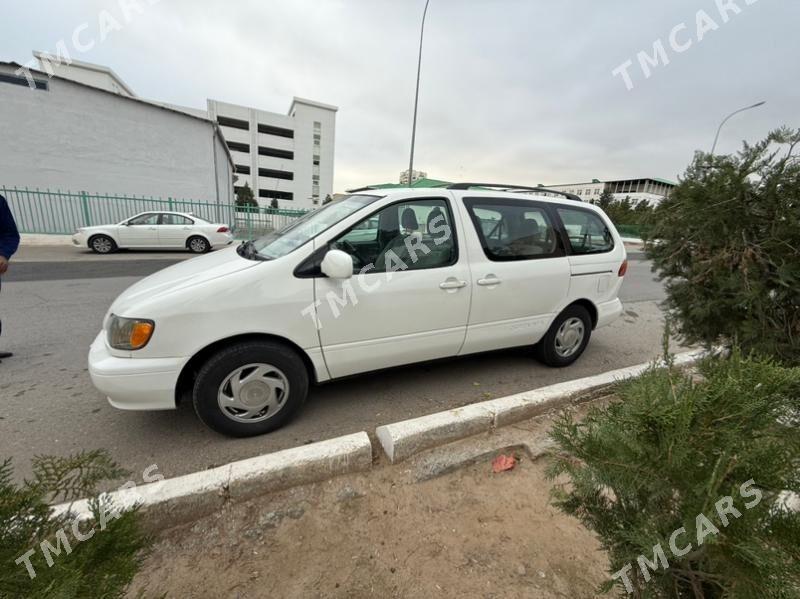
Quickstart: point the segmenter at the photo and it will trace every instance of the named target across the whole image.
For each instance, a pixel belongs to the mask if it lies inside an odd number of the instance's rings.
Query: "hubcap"
[[[190,242],[191,249],[197,252],[201,252],[205,250],[206,245],[204,241],[199,239],[195,239]]]
[[[256,363],[239,367],[227,376],[219,387],[218,396],[218,405],[225,416],[237,422],[252,423],[259,422],[272,417],[283,408],[289,393],[289,383],[282,371],[270,364]]]
[[[95,250],[101,253],[108,253],[111,249],[111,243],[108,239],[104,238],[98,238],[93,241],[93,246]]]
[[[575,317],[571,317],[561,324],[555,336],[555,350],[558,355],[565,358],[574,354],[582,344],[585,334],[585,329],[583,321],[579,318]]]

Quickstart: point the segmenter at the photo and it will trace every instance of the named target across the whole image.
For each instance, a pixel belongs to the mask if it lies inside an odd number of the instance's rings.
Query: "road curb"
[[[376,431],[376,436],[391,463],[397,463],[423,451],[496,428],[531,418],[559,405],[567,403],[576,395],[640,374],[650,367],[650,362],[636,365],[496,399],[473,404],[467,406],[378,427]],[[704,351],[698,350],[675,355],[675,365],[690,365],[704,355]]]
[[[147,530],[159,530],[196,519],[219,510],[225,503],[242,501],[261,495],[299,485],[325,480],[340,475],[368,470],[372,464],[372,446],[366,431],[348,435],[230,463],[222,466],[148,484],[120,490],[102,495],[117,509],[129,509],[139,505]],[[88,498],[71,503],[53,506],[53,516],[69,512],[80,521],[93,519]]]

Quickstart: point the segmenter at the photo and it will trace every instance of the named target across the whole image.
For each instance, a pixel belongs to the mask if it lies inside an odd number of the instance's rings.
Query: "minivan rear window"
[[[307,214],[279,230],[271,232],[255,241],[253,245],[258,252],[263,258],[270,259],[278,258],[286,255],[362,208],[377,200],[383,196],[354,194],[333,201]]]

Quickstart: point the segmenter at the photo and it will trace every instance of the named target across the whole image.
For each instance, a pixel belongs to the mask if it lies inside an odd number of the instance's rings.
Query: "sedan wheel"
[[[572,317],[563,322],[556,333],[555,340],[555,350],[558,355],[564,358],[568,357],[575,353],[581,345],[584,339],[585,331],[583,322],[580,318]]]
[[[110,237],[103,235],[98,235],[93,237],[90,244],[91,249],[98,254],[107,254],[113,252],[116,248],[116,244]]]
[[[210,247],[208,241],[201,237],[194,237],[189,240],[188,245],[189,249],[194,253],[200,254],[204,253],[208,251]]]

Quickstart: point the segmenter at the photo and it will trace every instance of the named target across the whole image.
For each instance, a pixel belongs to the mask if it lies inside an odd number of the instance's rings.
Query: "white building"
[[[411,180],[409,183],[409,170],[407,169],[400,173],[399,182],[400,185],[411,185],[415,183],[420,180],[427,178],[428,175],[427,172],[417,171],[419,170],[413,170],[411,174]]]
[[[615,199],[621,200],[627,198],[634,202],[645,201],[654,205],[669,196],[676,183],[667,180],[655,178],[637,178],[631,179],[600,181],[596,178],[589,182],[554,185],[545,185],[544,187],[558,191],[568,192],[577,195],[587,202],[596,203],[603,191],[608,190],[614,195]]]
[[[39,78],[71,82],[110,93],[176,114],[185,114],[211,125],[218,124],[216,131],[223,136],[227,154],[234,163],[235,183],[226,187],[238,189],[247,183],[261,206],[270,206],[275,198],[280,208],[307,209],[319,204],[333,191],[336,106],[295,97],[285,115],[208,98],[205,109],[182,106],[138,98],[132,89],[109,67],[73,60],[67,63],[41,52],[33,52],[39,64]],[[175,164],[175,181],[166,187],[160,180],[142,181],[140,185],[114,177],[115,184],[104,180],[98,172],[97,187],[84,177],[82,189],[89,188],[111,193],[140,194],[141,184],[154,191],[144,195],[165,196],[176,189],[186,189],[175,196],[200,200],[208,196],[208,192],[198,195],[197,185],[185,187],[181,174],[207,165],[193,157],[192,151],[197,149],[196,143],[187,143],[189,150],[180,151],[160,164]],[[171,130],[163,123],[154,139],[180,147],[184,145],[179,128]],[[65,188],[73,184],[63,172],[59,177],[44,177],[48,185]],[[122,130],[129,125],[142,132],[152,132],[151,123],[143,121],[141,129],[128,121],[121,123]],[[26,185],[42,186],[43,176],[37,171],[36,177],[24,180]],[[92,137],[91,117],[83,122],[83,138]],[[106,171],[110,173],[125,172],[121,166]],[[123,151],[128,138],[116,147]],[[80,160],[80,154],[70,153],[75,161]],[[105,132],[114,132],[116,127],[109,125]],[[10,184],[0,176],[0,186]],[[129,175],[132,179],[137,176],[134,169]],[[6,111],[0,118],[12,116]],[[187,159],[180,159],[183,151]],[[159,156],[158,149],[152,155]],[[120,154],[113,151],[109,156]]]
[[[0,187],[14,187],[78,193],[132,195],[159,198],[182,198],[215,204],[231,204],[233,200],[233,161],[219,127],[210,119],[193,115],[135,97],[128,87],[108,69],[74,61],[55,70],[29,69],[33,89],[17,63],[0,62],[0,128],[4,141],[0,146]]]
[[[272,205],[272,200],[277,200],[280,208],[308,209],[320,204],[333,190],[335,127],[337,107],[295,97],[285,115],[210,99],[207,101],[209,117],[220,125],[234,160],[237,176],[236,191],[247,183],[252,189],[255,197],[262,206]]]

